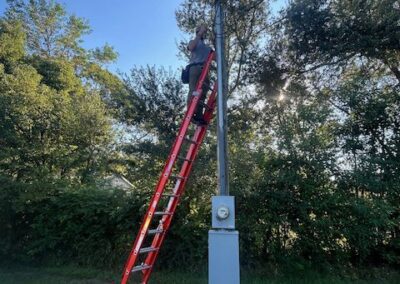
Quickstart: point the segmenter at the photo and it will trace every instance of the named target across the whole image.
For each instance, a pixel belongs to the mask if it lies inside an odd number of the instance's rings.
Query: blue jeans
[[[187,99],[187,105],[189,106],[193,93],[196,89],[196,86],[201,74],[203,67],[203,65],[195,65],[190,67],[189,76],[189,91]],[[199,102],[204,102],[205,101],[209,85],[209,80],[208,75],[207,75],[203,83],[201,96],[200,97]],[[194,118],[202,118],[203,116],[203,108],[199,103],[194,113]]]

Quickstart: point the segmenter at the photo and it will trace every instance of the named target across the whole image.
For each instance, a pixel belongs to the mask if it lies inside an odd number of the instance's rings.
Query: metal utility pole
[[[226,98],[227,94],[227,84],[225,60],[224,43],[224,36],[223,34],[224,30],[223,23],[224,21],[221,0],[216,0],[216,18],[215,25],[217,65],[218,92],[217,101],[217,120],[218,128],[217,126],[218,149],[217,151],[219,180],[219,195],[224,196],[229,194],[228,171],[227,141],[227,102]]]
[[[216,40],[217,70],[218,89],[217,112],[218,125],[217,129],[218,147],[217,155],[218,159],[218,178],[219,196],[212,196],[212,228],[209,232],[209,284],[240,284],[239,253],[239,233],[235,228],[235,204],[233,196],[229,196],[228,175],[227,136],[227,118],[226,114],[227,106],[227,84],[225,58],[224,54],[223,17],[223,5],[220,0],[216,0],[215,5],[216,12],[215,27]]]

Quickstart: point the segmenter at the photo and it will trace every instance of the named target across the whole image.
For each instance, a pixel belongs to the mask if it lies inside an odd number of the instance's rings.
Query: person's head
[[[207,27],[203,24],[199,25],[196,29],[195,34],[196,32],[196,36],[201,30],[205,30],[202,35],[201,38],[203,40],[204,40],[207,34]]]

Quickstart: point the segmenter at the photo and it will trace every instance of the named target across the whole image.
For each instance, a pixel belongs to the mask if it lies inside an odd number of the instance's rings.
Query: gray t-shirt
[[[211,50],[211,48],[207,45],[205,44],[203,40],[199,40],[195,48],[192,50],[189,63],[191,64],[194,63],[203,63],[206,61],[207,57]]]

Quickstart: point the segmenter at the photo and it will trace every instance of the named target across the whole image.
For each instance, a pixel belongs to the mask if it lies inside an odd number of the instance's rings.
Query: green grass
[[[87,284],[96,284],[111,283],[116,280],[114,275],[109,272],[103,272],[99,270],[73,267],[51,268],[52,267],[40,268],[14,267],[0,268],[0,283],[9,284],[17,284],[21,283],[32,284],[49,284],[58,283],[62,284],[66,283]]]
[[[0,284],[44,284],[62,284],[66,283],[71,284],[90,284],[119,283],[119,273],[93,269],[72,267],[42,268],[11,267],[0,268]],[[301,277],[296,275],[284,276],[258,276],[251,273],[242,273],[241,284],[341,284],[379,284],[383,283],[394,284],[400,283],[400,273],[392,271],[383,270],[369,271],[368,279],[361,279],[355,275],[351,276],[342,277],[331,275],[322,275],[315,273],[302,273]],[[150,283],[155,284],[207,284],[207,274],[170,272],[155,272],[152,276]]]

